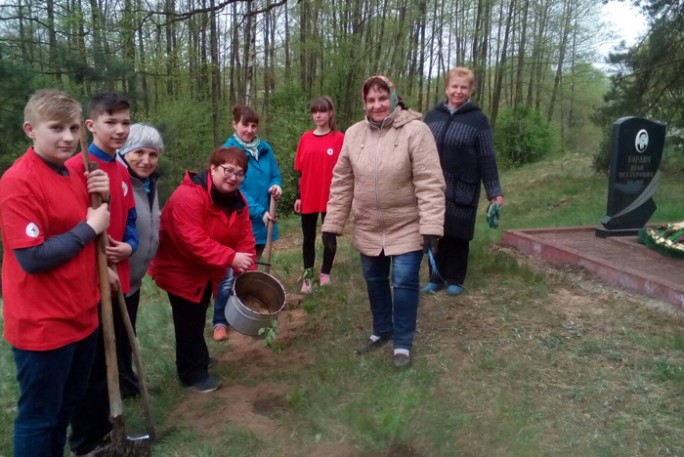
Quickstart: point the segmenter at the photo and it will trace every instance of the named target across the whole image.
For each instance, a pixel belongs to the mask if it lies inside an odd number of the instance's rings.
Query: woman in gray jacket
[[[142,281],[148,268],[157,251],[159,240],[160,209],[158,199],[157,184],[159,175],[156,169],[164,146],[161,136],[155,128],[144,124],[133,124],[127,141],[118,152],[119,159],[129,170],[136,206],[137,217],[136,226],[139,242],[138,249],[130,256],[131,279],[131,288],[125,299],[131,322],[135,330]],[[139,394],[138,379],[132,368],[132,355],[129,341],[124,338],[122,342],[117,340],[120,383],[123,397],[131,397]]]
[[[324,245],[332,247],[336,245],[336,236],[341,234],[351,211],[354,217],[353,245],[361,254],[362,267],[367,286],[373,322],[373,333],[356,351],[362,354],[378,348],[393,338],[395,367],[400,368],[408,366],[415,332],[419,295],[419,273],[424,247],[436,248],[438,239],[443,233],[445,203],[444,196],[445,184],[434,139],[428,127],[422,122],[420,113],[407,109],[399,98],[391,81],[383,76],[373,76],[364,82],[362,93],[366,116],[347,130],[341,152],[334,170],[326,216],[322,229]]]

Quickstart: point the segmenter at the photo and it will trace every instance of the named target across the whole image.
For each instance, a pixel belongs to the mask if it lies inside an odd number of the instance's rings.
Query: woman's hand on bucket
[[[251,253],[237,252],[234,257],[232,264],[233,269],[239,272],[243,272],[249,269],[253,264],[254,266],[255,261]]]

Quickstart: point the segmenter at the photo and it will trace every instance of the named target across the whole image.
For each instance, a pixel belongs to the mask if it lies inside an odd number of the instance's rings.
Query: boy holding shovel
[[[85,125],[93,135],[93,140],[88,149],[90,160],[95,161],[100,169],[108,174],[111,185],[111,199],[109,203],[111,214],[111,222],[107,231],[109,242],[106,252],[108,263],[115,266],[118,279],[110,279],[113,294],[118,293],[119,287],[124,294],[130,292],[130,269],[129,258],[138,246],[136,226],[137,214],[130,176],[125,166],[117,160],[116,151],[126,143],[130,129],[130,104],[126,98],[116,92],[105,92],[97,95],[90,101]],[[78,404],[71,421],[70,446],[75,455],[84,455],[101,445],[112,427],[109,418],[109,401],[107,391],[106,366],[103,341],[101,337],[93,364],[89,386],[85,398]],[[139,394],[137,377],[132,369],[131,348],[119,310],[116,306],[113,312],[117,359],[120,382],[124,397]],[[83,172],[85,165],[80,154],[67,161],[67,166],[77,172]],[[113,295],[113,303],[117,303],[117,296]],[[135,315],[130,318],[135,322]]]
[[[97,308],[99,296],[94,239],[109,226],[108,204],[95,209],[90,209],[88,192],[101,194],[104,201],[109,198],[109,179],[101,169],[86,174],[86,187],[82,176],[65,168],[64,163],[73,153],[80,139],[81,109],[80,103],[64,92],[53,90],[40,90],[31,97],[25,108],[23,130],[34,143],[7,171],[0,180],[0,227],[4,249],[2,275],[3,297],[4,336],[12,346],[20,392],[14,430],[14,457],[63,456],[68,421],[75,404],[84,394],[98,338]]]

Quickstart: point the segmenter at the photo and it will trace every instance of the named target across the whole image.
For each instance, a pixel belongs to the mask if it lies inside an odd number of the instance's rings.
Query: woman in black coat
[[[489,202],[503,206],[503,197],[493,145],[492,133],[487,117],[477,105],[468,98],[474,89],[474,72],[466,67],[458,67],[451,70],[448,74],[445,92],[447,98],[431,110],[425,117],[425,122],[430,128],[435,138],[446,183],[446,207],[444,236],[440,239],[435,259],[438,270],[444,282],[430,282],[423,288],[422,292],[434,292],[447,288],[447,294],[456,295],[462,293],[467,271],[469,244],[473,237],[476,217],[480,196],[480,187],[482,182]]]

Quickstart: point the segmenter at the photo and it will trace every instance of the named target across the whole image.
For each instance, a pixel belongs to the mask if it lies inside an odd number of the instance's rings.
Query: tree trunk
[[[175,52],[173,47],[174,43],[174,22],[169,21],[173,16],[175,12],[175,5],[174,0],[165,0],[165,11],[168,23],[167,23],[165,28],[166,46],[166,72],[167,84],[166,91],[168,96],[172,98],[175,94],[174,79],[174,56]]]
[[[527,36],[528,15],[530,0],[524,0],[523,10],[521,20],[521,27],[522,27],[518,49],[518,53],[515,92],[514,103],[514,107],[518,106],[522,103],[523,95],[523,70],[525,63],[526,42]]]
[[[209,14],[210,26],[210,43],[211,65],[211,98],[213,135],[214,145],[221,144],[220,129],[221,85],[220,62],[218,44],[217,15],[214,8],[215,4],[215,0],[209,0],[209,4],[211,9]]]
[[[138,35],[138,45],[140,60],[139,58],[140,64],[139,70],[143,97],[143,103],[145,114],[150,114],[150,98],[148,90],[148,81],[145,49],[145,41],[143,38],[143,29],[142,24],[138,27],[137,33]],[[137,4],[139,12],[142,11],[142,0],[138,0]]]
[[[572,0],[565,0],[564,6],[563,25],[563,29],[560,31],[561,35],[561,41],[559,45],[559,54],[551,97],[547,114],[547,123],[552,121],[557,96],[562,77],[562,73],[565,55],[567,48],[567,44],[571,21],[572,13]]]
[[[61,68],[59,60],[59,55],[55,23],[54,0],[46,0],[47,16],[48,37],[49,55],[49,63],[50,71],[53,72],[56,80],[61,82]]]
[[[290,36],[289,17],[288,8],[285,8],[285,17],[284,21],[285,29],[284,45],[285,63],[285,79],[289,81],[291,77],[291,65],[290,42]]]
[[[502,88],[503,81],[506,68],[508,42],[510,33],[511,24],[513,17],[514,9],[516,0],[510,0],[505,26],[503,43],[501,50],[499,61],[498,60],[495,76],[496,80],[492,100],[490,120],[493,129],[496,123]]]
[[[230,85],[229,89],[230,95],[230,105],[236,104],[238,100],[244,100],[244,93],[239,92],[243,86],[241,80],[242,72],[240,68],[239,51],[239,25],[238,18],[237,3],[232,3],[232,37],[231,44]]]

